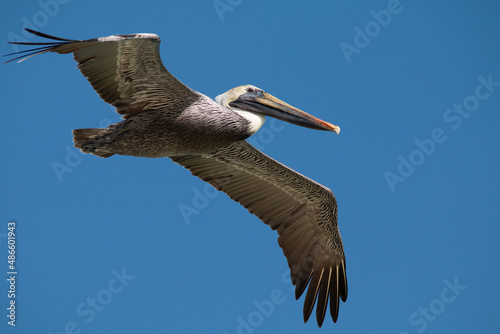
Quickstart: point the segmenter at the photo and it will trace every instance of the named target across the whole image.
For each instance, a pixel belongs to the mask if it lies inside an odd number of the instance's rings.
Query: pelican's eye
[[[247,92],[255,92],[255,88],[251,87],[248,87],[247,90]]]

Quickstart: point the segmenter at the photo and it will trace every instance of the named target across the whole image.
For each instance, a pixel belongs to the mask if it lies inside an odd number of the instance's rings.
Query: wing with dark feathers
[[[304,306],[304,321],[307,321],[317,301],[316,317],[319,327],[323,323],[329,298],[331,318],[336,322],[339,308],[339,296],[344,302],[347,297],[346,265],[342,242],[337,223],[337,206],[335,198],[331,190],[277,162],[256,149],[245,141],[240,141],[219,150],[212,155],[193,155],[172,157],[172,160],[188,169],[195,175],[227,194],[279,233],[278,242],[287,258],[291,273],[292,282],[296,287],[295,293],[297,300],[309,284]]]
[[[5,56],[20,55],[6,62],[17,60],[21,61],[46,52],[56,52],[62,54],[73,53],[74,58],[78,63],[78,67],[104,101],[116,107],[119,114],[126,118],[144,111],[153,110],[169,110],[179,112],[198,99],[199,95],[182,83],[166,70],[161,60],[159,50],[160,38],[154,34],[116,35],[86,40],[72,40],[52,36],[29,29],[25,29],[31,33],[53,41],[41,43],[8,42],[12,44],[28,45],[41,47],[9,54]]]

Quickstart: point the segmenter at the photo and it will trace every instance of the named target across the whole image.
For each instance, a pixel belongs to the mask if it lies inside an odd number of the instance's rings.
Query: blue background
[[[348,301],[340,305],[339,321],[334,325],[329,318],[320,330],[313,319],[303,325],[302,300],[295,302],[285,258],[276,242],[277,234],[222,193],[218,193],[169,160],[115,156],[105,159],[79,154],[72,146],[71,129],[102,126],[119,121],[120,117],[94,93],[69,56],[50,54],[1,66],[0,161],[0,268],[5,279],[7,270],[7,221],[17,221],[17,328],[7,325],[7,280],[0,280],[0,333],[308,333],[498,333],[500,326],[500,298],[499,156],[500,86],[482,87],[479,77],[500,83],[500,5],[495,1],[374,1],[347,4],[339,1],[218,1],[230,7],[218,14],[213,1],[41,1],[3,2],[0,26],[2,41],[23,36],[23,25],[58,36],[79,40],[115,34],[146,32],[160,34],[162,60],[168,69],[189,87],[213,97],[237,85],[254,84],[282,100],[343,128],[339,136],[269,120],[251,142],[272,157],[334,190],[339,204],[339,223],[346,252],[349,288]],[[465,104],[471,110],[465,117],[453,111],[454,105]],[[16,50],[8,44],[1,46],[2,55]],[[182,216],[180,208],[192,207],[192,215]],[[114,278],[123,271],[129,277],[122,282]],[[99,312],[87,304],[95,298]],[[63,168],[58,176],[53,167]]]

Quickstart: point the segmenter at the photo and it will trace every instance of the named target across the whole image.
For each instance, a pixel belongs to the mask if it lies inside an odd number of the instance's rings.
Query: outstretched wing
[[[21,55],[6,62],[17,60],[22,61],[31,57],[48,52],[56,52],[62,54],[73,53],[75,59],[78,63],[78,67],[104,101],[116,107],[119,114],[126,118],[144,111],[161,109],[179,112],[198,99],[199,95],[182,83],[166,70],[161,60],[159,50],[160,38],[154,34],[144,34],[116,35],[86,40],[73,40],[56,37],[41,33],[30,29],[25,29],[31,33],[44,38],[51,39],[51,42],[39,43],[8,42],[12,44],[31,45],[39,45],[40,47],[10,54],[5,56]]]
[[[335,198],[331,190],[277,162],[256,149],[245,141],[240,141],[219,150],[212,155],[192,155],[171,157],[173,161],[189,169],[194,174],[230,196],[233,200],[237,201],[279,233],[278,242],[287,258],[291,273],[292,282],[296,287],[295,293],[297,300],[309,284],[304,306],[304,321],[307,321],[317,300],[317,320],[319,327],[323,323],[329,298],[331,318],[336,322],[339,308],[339,296],[344,302],[347,297],[346,265],[342,242],[337,223],[337,206]]]

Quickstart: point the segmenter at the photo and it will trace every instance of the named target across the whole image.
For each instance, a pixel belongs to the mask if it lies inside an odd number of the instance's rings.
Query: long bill
[[[232,107],[236,107],[240,109],[272,117],[297,125],[309,128],[320,130],[333,131],[339,135],[340,127],[337,126],[322,120],[288,104],[269,94],[261,90],[258,90],[253,92],[248,92],[239,96],[235,101],[228,103]]]

